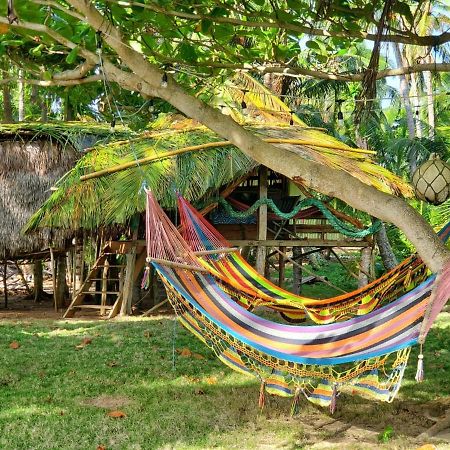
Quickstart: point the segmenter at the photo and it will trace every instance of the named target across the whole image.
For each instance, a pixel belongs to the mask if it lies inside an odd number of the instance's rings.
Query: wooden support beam
[[[230,240],[229,242],[234,246],[240,247],[251,246],[279,247],[282,246],[291,247],[295,246],[310,247],[319,247],[323,248],[328,247],[353,247],[358,248],[367,247],[367,241],[355,241],[333,240],[307,239],[279,240],[240,240]]]
[[[283,252],[283,255],[286,251],[286,247],[282,246],[283,247],[280,247],[279,259],[279,269],[278,284],[281,288],[284,286],[285,276],[285,260],[282,254]]]
[[[258,212],[258,230],[257,234],[258,238],[258,241],[262,241],[266,240],[267,236],[267,204],[264,204],[259,207]],[[264,166],[260,166],[259,171],[259,199],[266,199],[268,190],[268,168]],[[266,250],[265,246],[259,245],[256,252],[256,264],[255,268],[259,273],[264,275],[265,271]]]

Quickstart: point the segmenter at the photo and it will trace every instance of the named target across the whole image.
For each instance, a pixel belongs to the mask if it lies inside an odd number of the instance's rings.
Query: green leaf
[[[53,80],[52,79],[52,73],[48,70],[43,73],[43,79],[47,81]]]
[[[37,57],[42,55],[42,49],[44,48],[44,44],[41,44],[29,50],[29,54]]]
[[[212,26],[212,21],[208,19],[203,19],[201,22],[201,31],[203,34],[207,34],[209,33]]]
[[[393,10],[403,16],[407,19],[409,23],[413,23],[414,19],[409,6],[407,3],[398,1],[393,3]]]
[[[320,50],[320,48],[319,44],[315,41],[310,40],[308,41],[307,41],[305,45],[309,48],[312,49],[316,50]]]
[[[195,48],[191,45],[186,43],[182,43],[179,48],[179,54],[184,61],[193,61],[197,60],[197,56]]]
[[[77,46],[70,51],[66,58],[66,62],[69,64],[73,64],[76,60],[78,55],[79,49],[79,47]]]
[[[225,40],[229,40],[234,34],[234,28],[232,25],[228,24],[216,24],[214,28],[214,36],[216,39]]]

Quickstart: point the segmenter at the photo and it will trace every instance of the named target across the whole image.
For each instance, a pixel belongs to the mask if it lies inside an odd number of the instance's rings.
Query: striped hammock
[[[219,359],[233,369],[255,376],[261,381],[260,406],[264,406],[264,392],[294,397],[293,410],[303,395],[310,401],[334,410],[338,391],[347,386],[350,392],[366,394],[384,401],[392,401],[398,391],[408,359],[411,346],[417,342],[423,329],[424,316],[429,302],[434,276],[430,277],[407,294],[388,304],[363,316],[332,324],[307,326],[296,326],[275,323],[255,315],[238,304],[220,287],[213,276],[206,272],[199,261],[160,207],[152,194],[148,191],[146,229],[148,260],[153,264],[164,283],[170,301],[183,325],[215,352]],[[428,319],[432,322],[436,313],[436,309]]]
[[[296,295],[281,288],[262,276],[243,258],[238,250],[230,252],[231,245],[184,197],[178,196],[178,206],[181,223],[181,234],[193,251],[198,253],[202,263],[217,280],[225,291],[230,293],[235,290],[241,293],[240,303],[249,307],[263,305],[278,311],[289,321],[300,321],[306,317],[319,324],[325,324],[340,320],[344,320],[356,315],[363,315],[411,290],[423,281],[427,275],[427,268],[417,255],[410,256],[393,269],[364,287],[346,294],[320,300]],[[442,239],[446,241],[450,233],[450,223],[440,233]]]

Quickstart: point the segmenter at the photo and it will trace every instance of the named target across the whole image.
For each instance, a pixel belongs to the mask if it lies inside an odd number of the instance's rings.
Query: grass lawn
[[[281,448],[285,449],[316,448],[352,448],[416,448],[419,443],[414,438],[432,424],[425,414],[438,415],[450,406],[450,315],[444,312],[433,330],[425,350],[425,382],[419,385],[413,382],[417,351],[412,357],[406,380],[398,398],[390,405],[344,395],[338,398],[338,411],[333,415],[304,401],[299,416],[290,418],[290,400],[270,396],[263,411],[258,408],[259,383],[222,366],[210,351],[173,320],[172,316],[108,321],[0,320],[0,449],[146,449],[169,448],[195,449],[212,448]],[[116,419],[107,414],[118,410],[126,416]]]

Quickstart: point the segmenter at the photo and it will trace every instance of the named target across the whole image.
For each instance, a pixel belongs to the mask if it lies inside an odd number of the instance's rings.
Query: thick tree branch
[[[381,192],[361,182],[349,174],[304,159],[294,152],[281,146],[277,147],[264,142],[250,132],[244,129],[230,118],[188,94],[171,77],[166,88],[162,87],[160,82],[163,72],[146,61],[141,54],[132,49],[122,41],[120,32],[114,27],[86,0],[68,0],[74,7],[85,16],[87,22],[96,30],[102,31],[106,41],[133,73],[121,70],[105,58],[104,66],[109,78],[127,89],[138,91],[145,95],[159,97],[167,101],[188,116],[194,118],[230,141],[248,155],[260,163],[272,168],[282,174],[313,189],[328,195],[339,198],[355,208],[365,211],[374,216],[398,226],[415,246],[420,255],[431,270],[438,272],[450,258],[450,252],[442,243],[431,228],[419,214],[402,199]],[[75,44],[44,25],[21,22],[17,26],[34,30],[40,33],[46,33],[58,42],[69,48],[74,48]],[[98,58],[96,54],[81,47],[80,54],[90,61],[95,62]]]
[[[208,20],[214,23],[223,23],[252,28],[269,28],[285,30],[291,33],[295,33],[326,37],[335,37],[351,39],[361,39],[373,41],[377,40],[377,35],[361,31],[360,32],[347,30],[341,32],[322,30],[318,28],[303,26],[281,21],[277,19],[273,20],[248,21],[232,17],[218,17],[202,14],[185,12],[166,9],[156,5],[155,3],[147,4],[131,1],[126,1],[127,4],[147,9],[168,16],[199,22],[203,20]],[[401,34],[387,34],[382,37],[382,41],[387,42],[393,42],[423,46],[436,46],[444,44],[450,41],[450,33],[446,32],[436,35],[420,36],[414,33],[404,32]],[[117,3],[121,0],[106,0],[110,2]]]
[[[0,85],[15,83],[21,81],[26,84],[35,85],[43,87],[58,86],[73,86],[86,84],[100,81],[103,77],[100,75],[93,75],[88,77],[77,79],[61,79],[59,80],[55,78],[51,80],[25,79],[27,78],[12,78],[0,79]]]
[[[122,40],[119,30],[114,27],[86,0],[68,0],[70,4],[86,17],[86,21],[95,29],[105,32],[104,38],[122,60],[134,73],[126,73],[106,61],[105,66],[110,77],[120,84],[152,96],[156,95],[170,103],[188,116],[194,118],[230,141],[249,156],[261,163],[296,181],[301,182],[315,190],[342,199],[350,205],[398,226],[415,246],[425,262],[434,271],[439,271],[450,258],[450,252],[442,243],[424,219],[402,199],[381,192],[365,184],[348,174],[302,158],[292,151],[265,143],[250,132],[244,129],[230,118],[222,115],[220,112],[188,94],[170,78],[167,87],[161,87],[162,71],[147,62],[140,53],[130,49]]]
[[[55,80],[62,80],[60,81],[73,80],[71,81],[83,79],[86,80],[85,75],[97,65],[90,61],[86,61],[71,70],[67,70],[59,73],[55,73],[52,78]],[[91,81],[97,81],[96,79]]]

